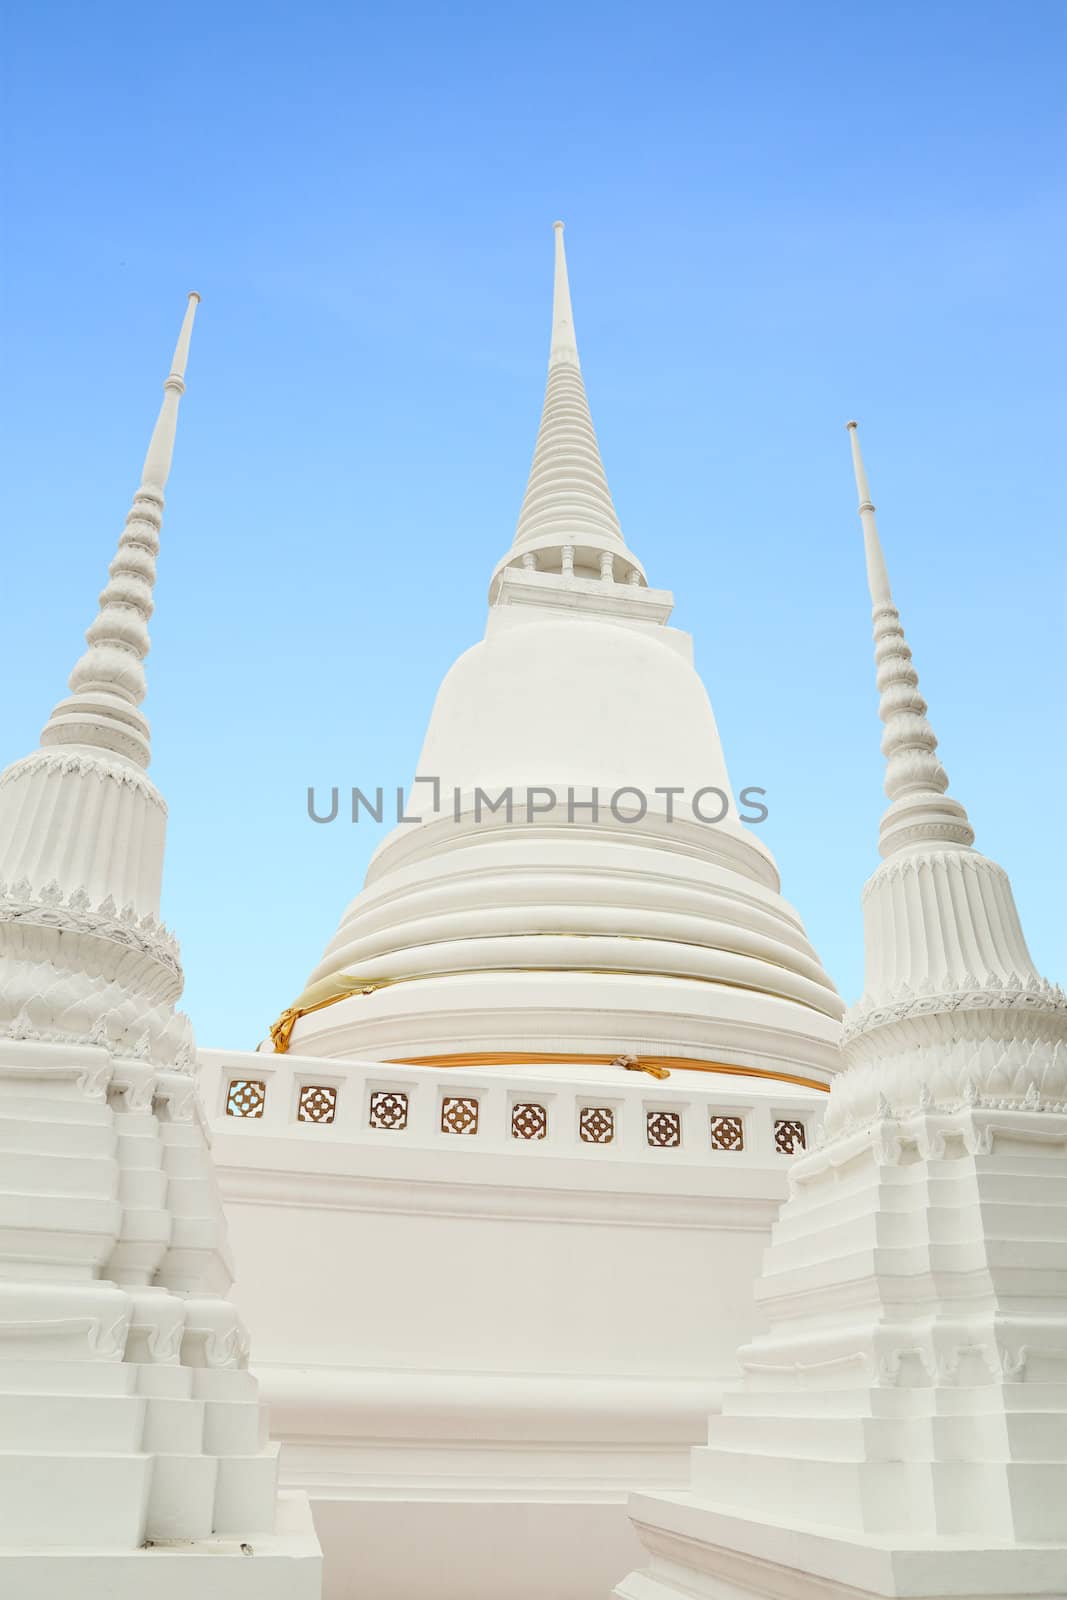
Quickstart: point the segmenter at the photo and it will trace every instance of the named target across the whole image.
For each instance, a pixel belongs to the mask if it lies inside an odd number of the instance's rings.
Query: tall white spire
[[[192,292],[188,302],[170,370],[164,384],[164,397],[145,459],[142,476],[100,598],[98,614],[85,635],[89,645],[68,679],[72,695],[55,708],[41,736],[41,746],[74,745],[105,749],[147,768],[150,759],[149,726],[139,707],[146,690],[143,662],[150,648],[147,624],[153,609],[153,591],[166,484],[173,455],[179,402],[182,395],[192,327],[199,295]]]
[[[553,321],[549,363],[550,369],[557,364],[580,366],[574,325],[564,244],[564,225],[560,220],[554,223],[555,257],[553,308]]]
[[[882,825],[883,859],[864,888],[866,994],[845,1022],[844,1069],[833,1080],[820,1141],[796,1161],[755,1293],[764,1329],[738,1353],[743,1376],[709,1423],[708,1445],[695,1450],[688,1493],[635,1500],[632,1511],[652,1564],[615,1590],[622,1600],[667,1600],[726,1591],[802,1597],[832,1594],[872,1600],[907,1594],[933,1600],[983,1593],[1001,1600],[1064,1594],[1063,1484],[1067,1479],[1067,1311],[1062,1242],[1067,1236],[1067,999],[1032,966],[1005,870],[973,849],[967,816],[950,799],[893,603],[854,425],[849,424],[867,548],[891,803]]]
[[[864,538],[873,617],[883,748],[887,761],[885,788],[891,800],[879,826],[882,863],[864,889],[866,979],[864,995],[846,1019],[845,1036],[849,1058],[868,1067],[845,1076],[830,1104],[828,1127],[868,1111],[886,1084],[884,1060],[899,1055],[903,1043],[923,1043],[937,1016],[952,1017],[951,1036],[969,1038],[959,1071],[978,1077],[972,1054],[986,1039],[1008,1037],[1023,1014],[1031,1039],[1048,1028],[1057,1039],[1063,1028],[1063,997],[1038,974],[1026,944],[1007,873],[973,848],[974,834],[963,806],[946,794],[948,778],[935,752],[937,744],[893,600],[855,422],[849,428]],[[894,1103],[916,1098],[923,1083],[911,1060],[892,1081]]]
[[[38,750],[0,771],[0,1404],[5,1420],[0,1463],[0,1594],[52,1596],[70,1591],[73,1564],[90,1590],[117,1600],[137,1600],[149,1593],[231,1600],[250,1592],[245,1556],[256,1556],[255,1594],[318,1600],[319,1551],[310,1529],[297,1538],[276,1536],[276,1452],[267,1444],[241,1317],[225,1297],[232,1277],[225,1221],[192,1073],[196,1053],[189,1020],[175,1009],[183,983],[177,943],[159,921],[167,807],[148,775],[148,725],[139,711],[159,530],[196,299],[191,295],[138,489],[83,656],[70,678],[72,695],[52,716]]]
[[[871,596],[880,717],[886,727],[881,746],[887,762],[885,790],[891,802],[881,822],[880,849],[885,858],[903,849],[935,841],[958,846],[973,845],[974,834],[964,807],[946,794],[949,778],[936,754],[937,739],[927,719],[927,705],[918,688],[919,681],[893,599],[859,442],[856,421],[848,423],[865,545],[868,582]]]
[[[138,706],[145,693],[144,669],[165,487],[169,471],[197,294],[190,297],[142,474],[88,637],[88,648],[69,677],[72,694],[55,709],[41,735],[41,748],[0,772],[0,1034],[24,1027],[23,1007],[40,1029],[89,1038],[102,1029],[128,1049],[147,1033],[154,1058],[168,1063],[189,1057],[192,1044],[188,1020],[174,1009],[184,984],[176,941],[159,924],[166,819],[166,803],[143,771],[150,759],[148,723]],[[22,930],[29,924],[41,927],[30,960]]]
[[[514,549],[561,545],[581,546],[590,542],[595,546],[606,539],[619,548],[624,543],[602,462],[583,383],[575,334],[561,221],[555,223],[555,269],[552,332],[545,399],[533,462],[515,536]]]

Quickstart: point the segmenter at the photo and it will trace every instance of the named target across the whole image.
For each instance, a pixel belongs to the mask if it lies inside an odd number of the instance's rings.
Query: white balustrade
[[[392,1140],[410,1147],[508,1152],[532,1159],[563,1155],[596,1161],[639,1160],[760,1165],[796,1154],[813,1144],[822,1106],[812,1103],[812,1091],[776,1080],[697,1074],[674,1068],[667,1079],[619,1068],[617,1081],[600,1072],[584,1081],[578,1064],[568,1082],[532,1066],[497,1071],[418,1067],[367,1061],[343,1063],[293,1055],[215,1051],[199,1052],[200,1091],[207,1114],[217,1131],[381,1146]]]

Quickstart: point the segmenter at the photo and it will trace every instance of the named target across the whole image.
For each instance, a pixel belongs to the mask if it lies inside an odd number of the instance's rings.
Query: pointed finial
[[[893,600],[855,421],[847,422],[864,536],[868,581],[872,607],[880,717],[886,727],[881,744],[887,763],[884,787],[891,803],[880,824],[880,850],[884,858],[910,845],[927,845],[937,842],[965,847],[973,844],[974,834],[963,806],[946,794],[949,779],[936,753],[937,740],[926,717],[927,705],[919,691],[919,681]]]
[[[142,477],[109,571],[109,580],[100,596],[98,615],[86,633],[89,648],[78,661],[68,681],[73,695],[55,708],[40,738],[43,746],[72,744],[107,749],[146,768],[150,762],[149,725],[138,708],[146,690],[143,662],[150,647],[147,624],[153,609],[152,597],[166,484],[172,462],[179,402],[182,393],[193,322],[200,295],[191,291],[164,391],[163,400],[145,459]]]
[[[170,371],[164,383],[164,399],[144,463],[141,488],[151,486],[162,493],[169,475],[175,439],[178,402],[185,389],[184,379],[194,318],[201,296],[193,290],[188,296],[187,307],[175,349]]]
[[[564,223],[557,220],[553,225],[555,234],[555,262],[552,334],[549,367],[561,364],[580,366],[573,319],[564,244]]]
[[[573,574],[575,550],[586,549],[598,563],[604,552],[620,554],[634,572],[639,565],[624,545],[591,418],[578,356],[563,240],[564,224],[558,220],[554,225],[554,280],[552,333],[544,404],[528,484],[508,562],[528,559],[530,569]]]
[[[858,508],[864,531],[868,578],[872,603],[892,604],[890,585],[875,521],[875,507],[872,501],[859,441],[857,423],[853,420],[846,425],[849,431],[854,471],[859,499]]]

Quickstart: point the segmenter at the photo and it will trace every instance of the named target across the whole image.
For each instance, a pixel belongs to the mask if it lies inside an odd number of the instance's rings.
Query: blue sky
[[[303,984],[361,879],[377,830],[307,821],[306,785],[405,783],[414,768],[437,683],[455,656],[483,632],[487,578],[513,533],[540,410],[549,327],[552,219],[563,216],[587,387],[623,529],[655,584],[675,589],[675,623],[693,632],[736,786],[764,785],[772,812],[762,834],[826,964],[849,999],[862,987],[860,888],[875,863],[882,768],[860,539],[844,422],[858,416],[891,573],[949,774],[987,852],[1008,866],[1037,964],[1065,979],[1064,758],[1064,8],[1058,4],[702,5],[71,6],[9,7],[3,30],[1,511],[5,533],[0,762],[31,749],[76,657],[139,471],[187,289],[203,293],[168,503],[149,676],[155,776],[172,808],[164,913],[183,941],[189,1006],[202,1044],[252,1045]]]

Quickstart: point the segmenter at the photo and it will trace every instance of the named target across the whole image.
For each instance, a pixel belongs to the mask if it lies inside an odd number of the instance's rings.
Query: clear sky
[[[300,989],[362,877],[378,830],[307,820],[306,786],[404,784],[413,772],[436,687],[454,657],[482,634],[488,576],[512,536],[537,425],[548,342],[553,218],[563,216],[586,384],[623,530],[657,586],[671,587],[715,706],[735,786],[762,784],[772,813],[762,832],[827,967],[850,1000],[862,986],[860,887],[874,865],[882,779],[864,575],[844,422],[858,416],[891,574],[948,770],[985,850],[1008,867],[1038,966],[1067,979],[1064,847],[1064,117],[1067,10],[1057,3],[701,4],[206,5],[42,4],[7,6],[3,40],[2,509],[4,532],[0,765],[31,749],[77,655],[139,471],[188,289],[202,292],[170,490],[148,678],[155,775],[172,809],[163,913],[183,942],[189,1008],[202,1044],[250,1046]]]

